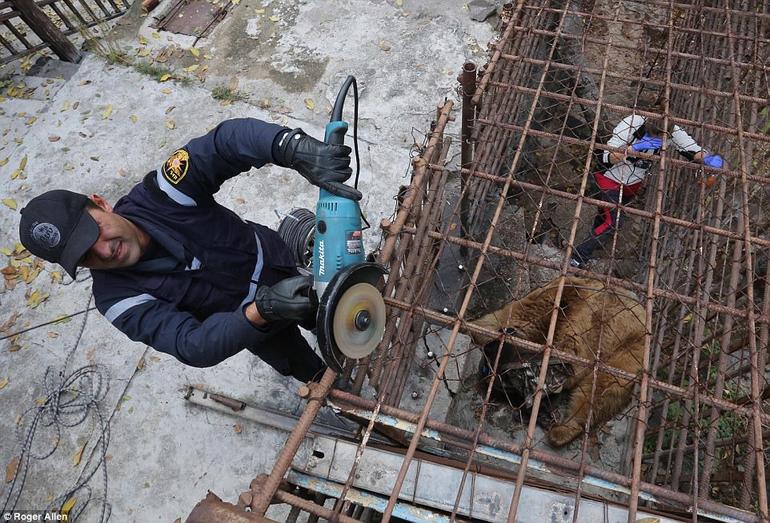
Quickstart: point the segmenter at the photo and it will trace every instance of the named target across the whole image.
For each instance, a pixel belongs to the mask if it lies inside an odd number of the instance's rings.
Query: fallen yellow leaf
[[[312,98],[308,98],[304,100],[306,106],[309,110],[313,110],[315,107],[315,103],[313,99]]]
[[[198,64],[194,64],[190,66],[183,69],[187,72],[192,72],[196,71],[199,67],[199,65]]]
[[[152,32],[151,34],[152,38],[156,39],[160,39],[160,34],[157,32]]]
[[[147,39],[145,37],[140,35],[138,40],[141,45],[147,45],[148,43]]]
[[[191,53],[194,57],[198,57],[200,54],[200,50],[194,47],[193,47],[189,49]]]
[[[2,200],[3,204],[12,209],[15,210],[17,209],[17,204],[15,200],[11,198],[6,198]]]
[[[3,254],[7,256],[11,256],[12,255],[12,251],[8,248],[6,247],[2,247],[4,248],[0,248],[0,254]]]
[[[273,15],[274,16],[270,16],[269,19],[274,22],[277,22],[281,19],[277,16]]]
[[[2,378],[4,379],[0,380],[0,389],[4,388],[9,382],[9,379],[7,378]]]
[[[9,157],[5,157],[7,158],[0,160],[0,167],[4,166],[8,163],[10,158]]]
[[[138,116],[134,115],[130,115],[129,118],[130,119],[132,123],[136,123],[138,120]]]
[[[32,268],[25,273],[27,274],[23,274],[22,277],[23,281],[28,284],[32,283],[37,277],[40,274],[41,270],[40,268]]]
[[[171,77],[171,75],[169,74],[164,74],[160,77],[159,81],[161,82],[165,82],[168,81]]]
[[[37,117],[33,116],[34,117],[30,117],[26,122],[25,121],[26,125],[30,126],[35,123],[35,122],[37,119]]]
[[[265,13],[265,9],[263,8],[256,8],[255,11],[256,14],[263,14]]]
[[[113,112],[113,106],[110,104],[106,105],[101,112],[101,115],[103,119],[109,119]]]
[[[62,506],[60,513],[63,514],[68,514],[76,504],[76,498],[69,498]]]
[[[37,307],[49,298],[49,295],[38,290],[35,290],[28,296],[27,301],[28,306],[33,309]]]
[[[53,271],[51,274],[51,282],[54,283],[61,283],[63,279],[60,271]]]
[[[82,458],[82,456],[86,446],[86,444],[83,444],[75,453],[72,460],[74,466],[78,466]]]
[[[25,176],[23,176],[24,169],[26,168],[28,158],[26,154],[22,159],[17,169],[12,172],[11,177],[12,180],[19,178],[25,179]]]
[[[138,56],[142,57],[146,57],[150,55],[150,49],[146,48],[141,48],[137,53]]]
[[[169,119],[165,121],[165,125],[168,129],[172,130],[175,128],[175,124],[174,120]]]
[[[47,398],[45,397],[40,397],[36,399],[35,402],[38,406],[43,406],[47,402]]]
[[[20,457],[16,456],[7,464],[6,471],[5,479],[6,483],[10,483],[15,478],[16,474],[20,461]]]
[[[169,88],[165,88],[160,90],[163,94],[167,94],[165,95],[171,94],[172,90]]]

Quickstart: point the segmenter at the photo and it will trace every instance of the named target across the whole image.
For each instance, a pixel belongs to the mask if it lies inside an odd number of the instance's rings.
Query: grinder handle
[[[335,145],[343,145],[345,136],[348,129],[348,123],[344,121],[331,121],[326,125],[324,141],[328,144]]]

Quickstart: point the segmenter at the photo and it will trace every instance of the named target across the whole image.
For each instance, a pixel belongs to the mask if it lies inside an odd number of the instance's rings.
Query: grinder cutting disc
[[[316,322],[318,342],[326,363],[335,370],[342,371],[346,358],[358,359],[366,357],[374,351],[384,335],[386,318],[384,301],[379,286],[386,271],[382,266],[372,263],[361,263],[343,269],[332,279],[320,299]]]

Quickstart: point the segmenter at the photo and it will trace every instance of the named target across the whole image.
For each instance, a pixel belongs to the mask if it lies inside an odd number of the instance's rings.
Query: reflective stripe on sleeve
[[[165,179],[160,168],[158,168],[156,172],[156,178],[159,188],[169,197],[178,204],[189,207],[193,207],[197,206],[197,202],[174,187]]]
[[[255,231],[255,237],[257,248],[257,260],[254,271],[251,277],[251,282],[249,286],[249,290],[247,295],[240,305],[241,309],[245,305],[253,301],[256,293],[257,285],[263,266],[263,257],[260,239]]]
[[[122,314],[131,308],[156,299],[155,297],[149,294],[142,294],[137,296],[126,298],[117,302],[108,309],[104,315],[105,318],[112,323]]]

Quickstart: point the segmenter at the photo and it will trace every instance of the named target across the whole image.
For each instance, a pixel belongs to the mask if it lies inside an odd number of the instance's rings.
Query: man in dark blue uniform
[[[320,376],[325,366],[300,333],[298,326],[313,328],[316,308],[311,290],[312,278],[298,275],[291,252],[275,232],[259,224],[245,221],[213,199],[223,182],[239,173],[271,163],[294,169],[313,184],[349,198],[361,199],[358,191],[342,184],[351,175],[349,147],[342,145],[328,145],[305,134],[301,129],[291,129],[254,119],[236,119],[223,122],[207,134],[194,139],[173,154],[160,168],[151,172],[113,207],[105,199],[61,190],[49,191],[31,200],[21,212],[20,239],[31,253],[60,265],[74,278],[78,265],[91,269],[96,306],[103,316],[134,341],[141,341],[194,367],[210,367],[247,348],[281,373],[305,382]]]

